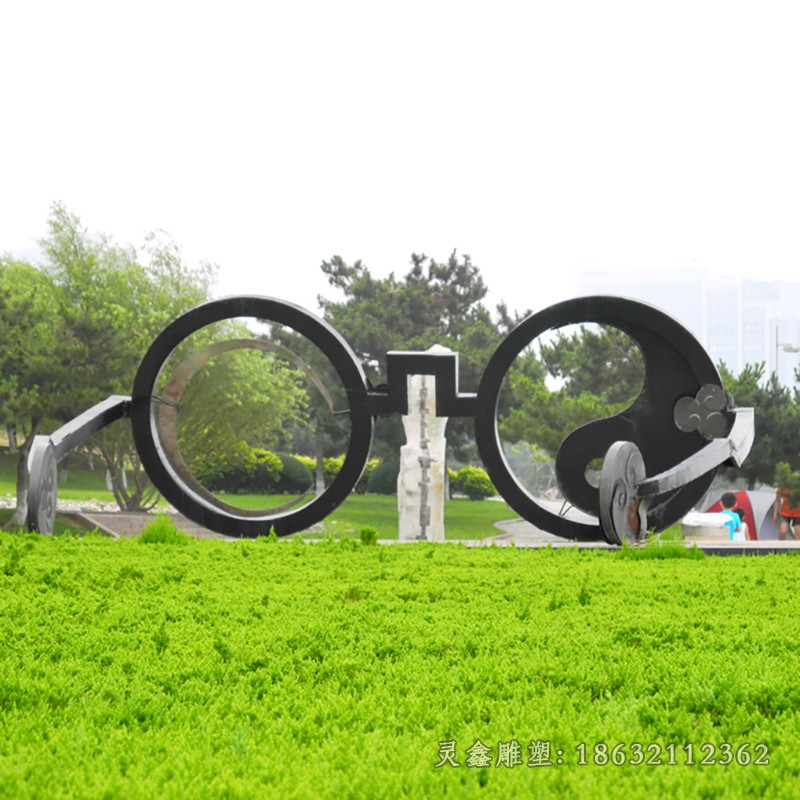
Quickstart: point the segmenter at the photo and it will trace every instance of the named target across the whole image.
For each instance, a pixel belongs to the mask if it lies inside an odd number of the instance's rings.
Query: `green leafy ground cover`
[[[0,797],[382,798],[409,797],[797,797],[800,768],[800,620],[795,603],[800,560],[789,556],[649,560],[614,553],[462,547],[458,545],[360,546],[349,540],[331,543],[181,541],[172,545],[87,537],[2,534],[0,543]],[[619,743],[615,759],[638,760],[634,742],[661,747],[662,766],[596,764]],[[725,743],[755,759],[768,748],[769,765],[700,765],[712,746],[714,759],[727,760]],[[552,766],[527,766],[531,741],[550,743]],[[517,740],[523,764],[494,766],[502,749]],[[491,767],[466,766],[477,741],[490,747]],[[438,767],[444,742],[455,742],[455,766]],[[686,765],[686,745],[693,745],[695,765]],[[668,765],[670,743],[678,764]]]

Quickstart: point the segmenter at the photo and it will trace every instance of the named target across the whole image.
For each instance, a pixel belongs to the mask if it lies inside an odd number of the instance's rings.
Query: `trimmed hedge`
[[[283,453],[278,453],[282,466],[281,472],[276,486],[278,493],[301,494],[314,487],[315,478],[313,470],[295,456]]]
[[[374,494],[378,494],[393,495],[397,493],[397,484],[400,466],[398,458],[390,458],[381,462],[371,470],[367,483],[367,492]]]
[[[340,471],[343,465],[345,456],[341,455],[342,456],[331,457],[323,459],[323,466],[325,485],[328,488]]]
[[[198,479],[211,491],[222,491],[234,493],[265,492],[275,491],[282,469],[281,459],[270,451],[260,448],[252,448],[241,442],[238,448],[226,463],[213,463],[206,460],[197,474]]]
[[[355,494],[366,494],[369,490],[369,481],[371,475],[381,462],[380,459],[374,458],[367,461],[362,474],[354,489]]]
[[[197,474],[198,480],[211,491],[222,491],[234,493],[278,493],[301,494],[313,488],[314,482],[313,459],[307,459],[284,453],[274,453],[261,448],[252,448],[241,442],[239,446],[234,452],[235,458],[231,457],[227,462],[214,463],[209,459],[204,460]]]
[[[466,495],[470,500],[478,500],[496,496],[497,492],[484,468],[472,466],[466,466],[457,472],[448,469],[451,493],[458,493]]]

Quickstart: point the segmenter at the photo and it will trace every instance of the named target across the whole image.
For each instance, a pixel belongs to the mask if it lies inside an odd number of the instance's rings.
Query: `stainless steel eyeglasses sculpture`
[[[202,304],[175,320],[156,338],[140,365],[130,397],[112,396],[48,436],[36,436],[30,454],[29,530],[51,533],[56,509],[57,463],[98,430],[121,418],[130,417],[137,454],[154,485],[183,515],[214,531],[232,536],[255,537],[273,530],[279,537],[306,529],[332,512],[353,490],[369,457],[375,419],[379,415],[408,413],[407,376],[435,375],[437,416],[474,418],[476,442],[485,467],[498,492],[520,516],[544,530],[575,541],[637,542],[650,530],[661,530],[679,520],[703,497],[720,465],[742,466],[754,438],[753,408],[736,408],[708,354],[687,330],[660,310],[637,301],[611,296],[582,297],[556,304],[526,318],[505,339],[491,357],[475,394],[459,391],[457,353],[388,352],[386,387],[373,389],[351,347],[332,327],[298,306],[271,298],[244,295]],[[183,361],[166,384],[161,376],[168,359],[188,337],[210,324],[246,317],[284,325],[304,337],[328,359],[346,392],[351,435],[343,466],[326,490],[302,507],[250,512],[224,503],[196,481],[184,463],[177,440],[174,414],[186,385],[198,368],[219,352],[240,348],[278,350],[313,380],[331,405],[330,398],[305,362],[280,346],[254,339],[234,340],[206,347]],[[599,323],[617,327],[638,343],[645,365],[644,387],[634,402],[620,414],[591,422],[575,430],[563,441],[555,460],[558,486],[568,502],[598,519],[595,523],[577,522],[546,509],[516,480],[502,453],[497,426],[497,410],[501,386],[516,357],[542,332],[576,323]],[[599,489],[585,478],[587,465],[598,457],[603,460]]]

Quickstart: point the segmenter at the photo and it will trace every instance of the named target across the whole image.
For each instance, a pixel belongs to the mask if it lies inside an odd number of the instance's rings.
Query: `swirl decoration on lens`
[[[504,340],[489,361],[479,386],[475,436],[484,466],[501,494],[518,514],[538,527],[569,539],[588,541],[604,538],[613,543],[640,540],[649,529],[661,530],[677,521],[701,499],[709,487],[718,467],[725,462],[740,465],[749,451],[753,437],[752,409],[732,409],[732,398],[724,392],[718,371],[700,343],[681,324],[651,305],[619,297],[591,296],[561,302],[525,319]],[[636,342],[644,359],[645,379],[641,393],[628,408],[614,416],[590,422],[567,436],[556,454],[556,478],[562,494],[575,507],[599,519],[596,524],[570,520],[545,508],[517,482],[503,455],[497,428],[497,411],[500,388],[516,357],[541,333],[575,323],[607,324],[623,331]],[[586,468],[592,460],[605,459],[599,490],[586,480]],[[704,413],[687,414],[687,405],[694,412],[696,402]],[[610,449],[618,442],[630,443],[630,447]]]

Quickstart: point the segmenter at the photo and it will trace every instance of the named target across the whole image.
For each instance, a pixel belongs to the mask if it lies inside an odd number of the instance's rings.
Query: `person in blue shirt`
[[[721,513],[726,514],[731,519],[725,522],[729,529],[729,537],[730,541],[745,541],[747,537],[746,535],[747,525],[743,523],[740,515],[735,509],[737,502],[734,492],[725,492],[721,499],[722,509]]]

